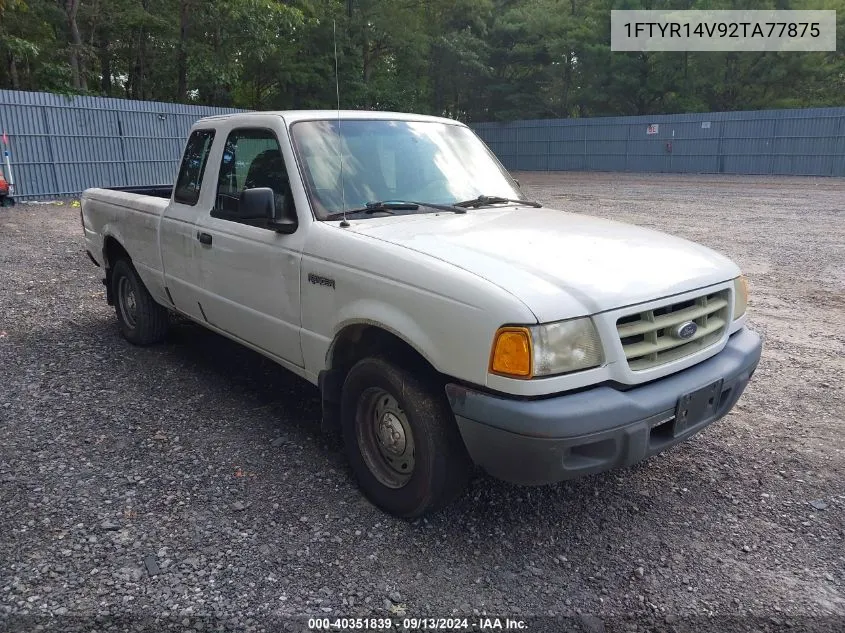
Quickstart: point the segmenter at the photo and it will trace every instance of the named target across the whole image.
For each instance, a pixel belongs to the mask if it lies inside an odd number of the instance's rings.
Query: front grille
[[[625,316],[617,320],[617,329],[629,367],[635,371],[649,369],[692,354],[713,345],[720,340],[729,321],[729,290],[724,290],[692,299]],[[696,333],[686,339],[678,337],[674,331],[675,327],[690,321],[697,325]]]

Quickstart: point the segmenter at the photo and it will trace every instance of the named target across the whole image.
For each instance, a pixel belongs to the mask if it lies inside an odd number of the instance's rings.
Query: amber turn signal
[[[490,364],[491,373],[512,377],[523,378],[532,378],[532,341],[530,332],[527,328],[513,327],[504,327],[497,331],[493,347]]]

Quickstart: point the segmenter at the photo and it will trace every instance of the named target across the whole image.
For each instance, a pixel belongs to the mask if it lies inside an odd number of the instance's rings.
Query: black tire
[[[341,401],[341,416],[344,444],[349,463],[362,491],[369,500],[382,509],[398,517],[413,519],[443,507],[457,498],[467,487],[472,466],[444,392],[435,381],[379,358],[366,358],[355,364],[348,374],[343,386]],[[370,399],[388,402],[388,397],[380,394],[387,394],[398,409],[402,424],[410,429],[409,446],[413,450],[411,474],[400,473],[402,456],[397,457],[397,462],[383,456],[385,448],[375,448],[383,453],[373,456],[372,440],[386,447],[377,437],[376,422],[379,404],[370,404]],[[385,418],[393,413],[388,411],[383,414]]]
[[[165,338],[169,323],[169,311],[154,300],[146,288],[129,260],[123,258],[116,260],[111,273],[111,289],[121,333],[126,340],[136,345],[146,346],[160,342]],[[132,299],[128,299],[130,292]]]

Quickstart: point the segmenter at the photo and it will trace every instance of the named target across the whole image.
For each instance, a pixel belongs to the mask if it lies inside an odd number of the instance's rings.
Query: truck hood
[[[463,215],[447,213],[394,216],[353,222],[351,230],[443,260],[496,284],[522,301],[541,323],[600,312],[676,294],[728,280],[740,274],[738,267],[724,256],[704,246],[654,230],[589,216],[543,208],[503,208],[472,210]]]

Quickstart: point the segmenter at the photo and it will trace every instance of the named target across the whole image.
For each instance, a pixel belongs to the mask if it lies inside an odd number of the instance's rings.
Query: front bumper
[[[601,386],[571,394],[536,400],[522,400],[483,393],[452,383],[446,385],[447,394],[465,444],[472,459],[492,476],[510,482],[527,485],[547,484],[633,464],[685,440],[728,413],[743,392],[760,359],[762,342],[756,333],[744,328],[731,336],[723,350],[714,356],[690,368],[650,383],[623,391],[609,386]],[[680,397],[718,381],[722,380],[720,393],[711,414],[693,425],[683,428],[675,422],[676,407]]]

